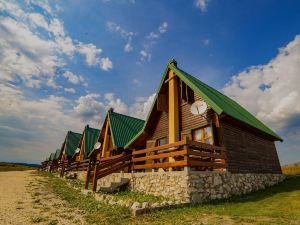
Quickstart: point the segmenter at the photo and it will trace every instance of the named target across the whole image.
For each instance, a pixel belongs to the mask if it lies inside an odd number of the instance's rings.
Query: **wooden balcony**
[[[132,156],[133,170],[138,171],[146,171],[150,169],[153,170],[161,169],[165,170],[169,168],[173,170],[183,170],[184,167],[188,167],[193,170],[204,171],[215,171],[213,170],[224,171],[227,167],[226,160],[225,147],[221,146],[217,146],[188,140],[186,139],[175,143],[149,148],[141,150],[137,150],[133,151]]]

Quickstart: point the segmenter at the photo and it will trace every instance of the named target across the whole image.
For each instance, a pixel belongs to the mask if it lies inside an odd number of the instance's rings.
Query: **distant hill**
[[[38,168],[39,165],[35,164],[20,163],[4,162],[0,162],[0,172],[7,171],[19,171],[30,170]]]

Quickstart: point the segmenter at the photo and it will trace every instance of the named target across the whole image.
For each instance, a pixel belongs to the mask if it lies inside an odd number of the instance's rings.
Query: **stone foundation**
[[[75,178],[79,180],[84,182],[86,181],[86,177],[87,171],[69,171],[71,172],[66,172],[64,176],[66,178]]]
[[[284,175],[280,174],[257,174],[251,173],[243,174],[239,174],[227,172],[219,173],[221,172],[183,171],[175,171],[173,172],[156,172],[134,173],[115,173],[98,180],[98,187],[103,186],[107,186],[111,182],[116,181],[121,178],[126,178],[130,179],[129,186],[129,190],[139,191],[147,194],[151,194],[157,196],[164,196],[176,200],[195,203],[199,203],[211,200],[228,198],[234,195],[240,195],[263,189],[267,187],[272,186],[284,180]]]

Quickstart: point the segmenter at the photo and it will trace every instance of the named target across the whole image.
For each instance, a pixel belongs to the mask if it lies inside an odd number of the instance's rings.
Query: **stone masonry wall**
[[[229,172],[220,173],[216,172],[206,172],[196,171],[192,172],[180,171],[176,171],[172,172],[156,172],[134,173],[115,173],[98,180],[98,187],[103,186],[108,186],[112,182],[120,180],[122,178],[129,178],[129,186],[130,190],[140,191],[147,194],[151,194],[157,196],[164,196],[176,200],[188,202],[198,203],[216,199],[221,199],[230,197],[234,195],[239,195],[262,189],[276,184],[284,180],[284,175],[280,174],[233,174]]]
[[[188,197],[187,201],[197,203],[203,202],[216,199],[222,199],[230,197],[234,195],[240,195],[267,188],[267,187],[272,186],[284,180],[285,176],[281,174],[258,174],[254,173],[240,174],[231,173],[227,172],[223,173],[209,172],[190,172],[188,182]]]

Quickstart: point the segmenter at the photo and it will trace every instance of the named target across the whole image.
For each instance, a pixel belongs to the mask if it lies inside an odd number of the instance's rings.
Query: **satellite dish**
[[[191,113],[194,115],[200,115],[204,113],[205,113],[205,112],[207,109],[207,104],[203,101],[196,101],[192,104],[191,109]]]
[[[101,143],[100,142],[96,142],[94,146],[94,149],[97,149],[95,150],[100,149],[101,145]]]
[[[75,151],[75,153],[79,153],[80,152],[80,148],[77,148]]]

